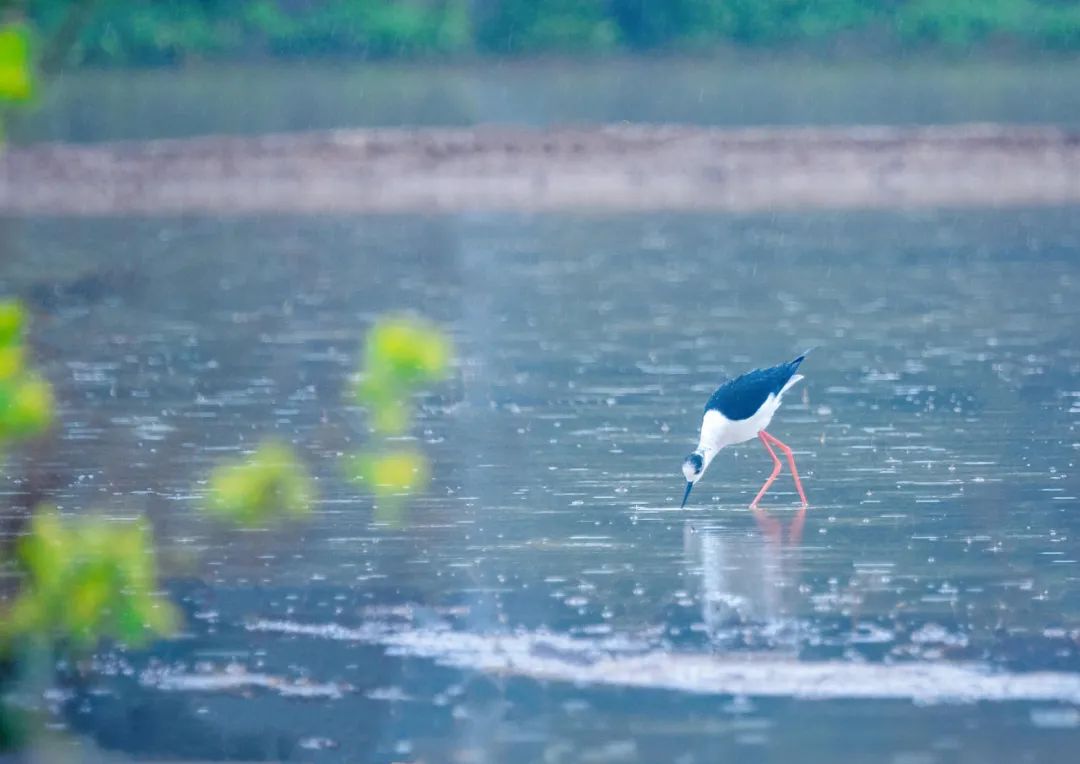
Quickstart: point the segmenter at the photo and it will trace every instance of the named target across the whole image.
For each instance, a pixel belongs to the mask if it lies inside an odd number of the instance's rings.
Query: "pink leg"
[[[750,508],[754,509],[778,475],[781,469],[781,463],[771,446],[767,438],[770,437],[762,430],[758,435],[767,451],[768,451],[774,462],[774,468],[771,474],[751,503]]]
[[[767,432],[761,431],[759,434],[763,441],[767,441],[779,447],[785,454],[791,469],[796,487],[801,499],[803,507],[809,506],[796,467],[792,451],[788,446]]]

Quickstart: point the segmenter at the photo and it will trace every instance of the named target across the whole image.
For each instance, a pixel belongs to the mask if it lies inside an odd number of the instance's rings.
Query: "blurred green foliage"
[[[152,636],[170,634],[178,621],[172,605],[157,592],[157,576],[154,552],[149,531],[143,521],[120,523],[104,518],[63,519],[51,508],[38,508],[31,522],[30,533],[19,542],[18,554],[27,578],[18,596],[0,619],[0,643],[9,645],[20,640],[43,640],[79,651],[91,650],[102,639],[113,639],[125,645],[138,646]]]
[[[0,599],[0,753],[21,750],[41,726],[29,715],[4,703],[7,690],[25,674],[40,683],[51,681],[52,657],[64,653],[78,657],[93,652],[104,639],[132,648],[174,632],[180,620],[178,611],[158,589],[158,573],[151,533],[145,520],[121,521],[103,517],[63,518],[54,508],[37,506],[29,520],[29,529],[17,542],[18,590],[10,600]],[[353,394],[370,411],[382,448],[348,458],[349,476],[368,484],[376,495],[394,497],[420,490],[426,484],[430,469],[424,455],[414,449],[386,447],[385,438],[404,433],[409,426],[411,396],[424,384],[446,375],[452,347],[444,334],[428,322],[406,317],[393,317],[379,321],[368,334],[362,375]],[[310,513],[314,497],[311,477],[290,446],[273,440],[262,443],[250,457],[217,467],[211,474],[204,509],[233,523],[246,526],[263,525]],[[28,316],[18,301],[2,300],[0,304],[0,443],[37,435],[50,425],[54,407],[51,386],[27,367],[24,337]],[[378,508],[384,521],[400,519],[400,505],[391,499]],[[10,87],[10,93],[26,94],[20,87]],[[0,558],[6,573],[11,561]],[[33,692],[39,696],[45,687],[39,684]]]
[[[32,97],[34,90],[34,83],[31,48],[31,33],[25,25],[14,23],[0,25],[0,145],[4,137],[4,113],[9,105],[24,103]]]
[[[13,301],[0,301],[0,445],[11,441],[33,437],[48,428],[52,421],[54,408],[51,386],[25,364],[26,355],[23,336],[27,320],[25,311],[20,303]]]
[[[909,42],[926,41],[952,47],[963,47],[993,38],[1016,39],[1052,48],[1073,49],[1080,46],[1080,3],[1073,0],[911,0],[902,7],[904,11],[897,19],[896,31],[900,38]]]
[[[205,507],[211,513],[238,525],[254,526],[267,524],[290,518],[302,517],[310,512],[314,496],[312,484],[306,469],[288,445],[275,441],[264,442],[248,459],[217,467],[211,474]]]
[[[447,371],[451,350],[450,342],[436,326],[422,320],[403,316],[383,319],[374,325],[367,336],[364,358],[364,364],[356,390],[357,401],[368,408],[373,426],[378,433],[396,435],[407,431],[411,416],[410,403],[412,395],[421,385],[441,379]]]
[[[423,489],[429,477],[429,469],[427,461],[423,454],[414,450],[394,450],[386,452],[370,454],[366,453],[356,454],[348,459],[349,473],[357,480],[370,486],[376,494],[385,495],[416,492]]]
[[[478,50],[492,52],[603,52],[615,48],[620,38],[617,20],[610,11],[609,3],[598,0],[500,0],[496,2],[478,3],[475,46]]]
[[[442,379],[448,371],[452,348],[449,338],[436,326],[422,319],[406,316],[391,316],[378,321],[367,334],[363,365],[355,391],[356,401],[365,407],[376,435],[384,439],[371,451],[355,454],[346,459],[346,470],[351,478],[368,486],[377,496],[384,497],[419,492],[426,484],[430,471],[426,457],[415,449],[402,449],[385,442],[386,438],[403,435],[408,429],[412,415],[412,397],[422,386]]]
[[[156,595],[156,569],[148,532],[142,521],[122,526],[100,518],[66,521],[50,509],[39,509],[31,519],[30,532],[19,541],[16,554],[24,575],[20,592],[13,603],[0,603],[0,664],[9,658],[11,646],[28,640],[88,651],[102,638],[111,638],[130,645],[139,644],[149,633],[169,633],[176,619],[171,605]],[[39,435],[51,425],[55,409],[51,385],[28,366],[24,336],[29,316],[20,301],[0,299],[0,446]],[[11,718],[0,705],[0,726],[6,725],[3,737],[9,739]],[[30,92],[21,86],[4,90],[0,97],[25,96]],[[0,665],[0,681],[5,677],[4,666]]]
[[[30,98],[33,92],[33,81],[31,67],[30,31],[22,24],[8,24],[0,28],[0,101],[24,101]]]
[[[77,60],[93,64],[162,64],[214,57],[315,56],[406,57],[428,55],[487,53],[597,52],[657,49],[694,52],[721,45],[827,44],[841,37],[863,39],[876,49],[883,40],[902,46],[956,48],[1001,41],[1032,48],[1074,49],[1080,46],[1080,0],[97,0],[82,0],[88,9],[74,41]],[[73,0],[38,0],[29,3],[29,13],[48,38],[69,19]]]

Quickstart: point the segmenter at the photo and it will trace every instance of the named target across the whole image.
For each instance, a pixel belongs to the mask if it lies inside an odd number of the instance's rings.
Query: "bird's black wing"
[[[706,405],[705,410],[717,410],[728,419],[737,421],[750,418],[759,410],[770,394],[778,394],[795,373],[805,356],[804,354],[790,362],[764,369],[756,369],[724,383],[713,393]]]

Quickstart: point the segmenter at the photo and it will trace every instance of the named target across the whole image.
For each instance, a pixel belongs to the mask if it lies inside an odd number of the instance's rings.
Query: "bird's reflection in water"
[[[806,508],[801,508],[789,519],[756,508],[751,511],[757,528],[743,530],[695,527],[688,523],[684,526],[684,547],[689,565],[700,571],[702,619],[706,632],[714,646],[727,649],[774,650],[788,648],[793,651],[798,643],[798,623],[793,613],[797,584],[798,554],[806,518]]]

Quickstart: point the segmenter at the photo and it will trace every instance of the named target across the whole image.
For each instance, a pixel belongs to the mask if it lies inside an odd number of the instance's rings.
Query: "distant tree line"
[[[754,46],[800,45],[825,50],[846,42],[867,47],[968,49],[972,47],[1075,50],[1080,47],[1080,0],[0,0],[0,4],[23,9],[47,39],[61,38],[67,63],[97,65],[163,65],[195,60],[282,57],[347,57],[392,58],[487,54],[598,54],[623,51],[701,52],[725,45]]]

